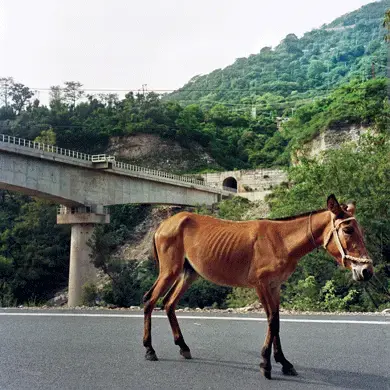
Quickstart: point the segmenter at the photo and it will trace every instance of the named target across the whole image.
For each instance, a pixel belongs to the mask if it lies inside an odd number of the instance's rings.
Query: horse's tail
[[[157,268],[159,267],[159,259],[156,244],[156,238],[155,240],[156,231],[153,235],[152,255],[153,259],[154,258]],[[143,302],[144,304],[150,299],[157,281],[157,279],[151,288],[143,297]]]
[[[153,257],[155,261],[157,266],[159,265],[159,260],[156,244],[156,240],[155,235],[156,237],[156,231],[153,235],[153,249],[152,247],[153,253]]]

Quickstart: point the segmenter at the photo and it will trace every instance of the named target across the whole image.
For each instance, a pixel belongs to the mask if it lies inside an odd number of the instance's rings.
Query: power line
[[[267,88],[268,85],[260,87],[253,88],[229,89],[207,88],[192,88],[188,89],[184,86],[177,89],[147,89],[144,87],[148,84],[143,84],[143,88],[139,88],[135,89],[134,88],[126,89],[102,88],[81,88],[82,91],[89,92],[137,92],[140,94],[153,92],[160,93],[164,93],[175,92],[179,93],[186,92],[184,93],[193,92],[254,92],[259,91],[264,92]],[[306,89],[297,93],[305,94],[311,92],[326,91],[329,89],[325,87],[321,87],[313,89]],[[44,92],[50,92],[52,88],[42,87],[34,87],[29,90]],[[389,69],[390,67],[375,63],[376,66]],[[338,85],[334,85],[333,89],[345,86],[343,83]],[[62,91],[66,89],[65,87],[57,88]],[[361,87],[353,87],[356,88],[366,88],[363,86]]]
[[[327,98],[331,96],[332,91],[328,91],[328,93],[322,94],[318,94],[314,96],[305,97],[307,96],[294,95],[294,99],[291,99],[291,96],[284,101],[270,103],[266,101],[247,101],[243,102],[231,101],[221,101],[217,100],[211,101],[204,101],[189,99],[184,98],[175,100],[174,101],[180,104],[196,104],[205,106],[210,105],[214,106],[216,105],[220,105],[229,107],[233,109],[245,108],[248,109],[255,107],[259,111],[264,112],[281,109],[286,109],[296,107],[298,108],[303,105],[312,102],[320,101]],[[356,86],[352,88],[364,89],[367,87],[356,87]],[[310,90],[314,92],[318,92],[320,90]]]

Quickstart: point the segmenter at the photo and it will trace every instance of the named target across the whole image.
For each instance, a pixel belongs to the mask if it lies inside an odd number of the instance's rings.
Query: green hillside
[[[326,94],[330,89],[356,78],[363,81],[374,76],[385,76],[387,61],[387,48],[383,38],[385,31],[382,24],[385,12],[390,6],[390,0],[384,0],[369,4],[357,10],[338,18],[331,23],[306,33],[300,39],[294,34],[288,34],[276,48],[264,47],[256,54],[252,54],[246,58],[239,58],[231,65],[223,69],[217,69],[209,74],[194,77],[180,89],[164,98],[176,100],[184,104],[198,103],[208,107],[218,102],[235,109],[245,110],[246,106],[256,106],[258,112],[275,110],[280,112],[283,108],[290,108],[313,99]]]

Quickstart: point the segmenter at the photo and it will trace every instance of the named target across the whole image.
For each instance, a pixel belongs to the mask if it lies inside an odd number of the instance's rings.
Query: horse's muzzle
[[[368,268],[364,268],[362,271],[363,280],[365,281],[369,281],[372,277],[373,276],[373,272]]]
[[[371,267],[367,267],[363,268],[353,268],[352,271],[353,280],[361,282],[365,282],[369,281],[372,277],[373,275],[373,271]]]

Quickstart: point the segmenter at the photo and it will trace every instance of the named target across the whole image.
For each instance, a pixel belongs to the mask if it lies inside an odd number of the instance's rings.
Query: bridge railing
[[[94,162],[114,162],[115,160],[115,156],[105,155],[107,154],[100,154],[98,155],[94,155],[90,156],[92,157],[91,161]]]
[[[115,161],[114,166],[123,169],[130,170],[130,171],[143,173],[149,175],[170,179],[179,181],[189,183],[205,186],[207,186],[203,181],[195,179],[191,177],[186,176],[182,176],[166,172],[142,167],[126,163]]]
[[[116,161],[114,156],[107,155],[103,154],[99,155],[91,155],[67,149],[61,148],[51,145],[2,134],[0,136],[0,142],[8,143],[52,153],[53,153],[86,161],[97,162],[104,162],[108,161],[113,163],[114,167],[135,172],[139,172],[147,175],[160,177],[182,182],[194,184],[207,187],[212,187],[203,181],[187,176],[183,176],[165,172],[158,170],[150,169],[122,162]]]
[[[83,160],[90,161],[92,156],[84,153],[78,152],[72,150],[61,148],[51,145],[43,143],[37,142],[32,141],[20,138],[2,134],[0,137],[0,141],[6,143],[13,144],[30,148],[44,151],[74,158]]]

